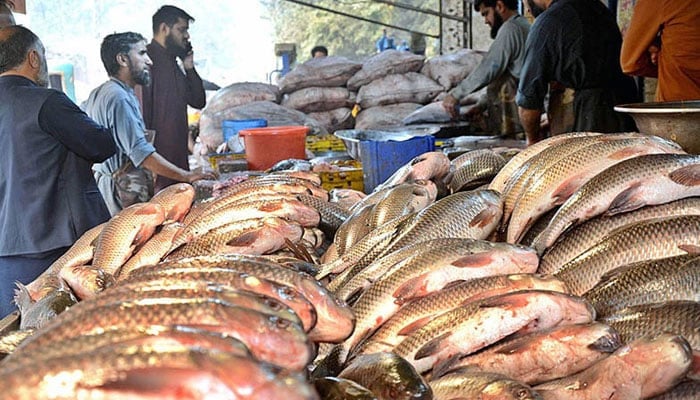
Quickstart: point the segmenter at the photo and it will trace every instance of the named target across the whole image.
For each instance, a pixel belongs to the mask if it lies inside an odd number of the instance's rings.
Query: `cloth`
[[[449,93],[458,100],[488,85],[486,98],[480,102],[489,109],[489,130],[494,133],[509,134],[523,131],[515,103],[515,95],[525,55],[525,47],[530,25],[525,18],[520,15],[514,15],[507,19],[500,28],[493,43],[477,68],[453,89]]]
[[[516,98],[517,105],[527,109],[542,109],[549,83],[555,81],[567,88],[574,89],[580,102],[578,106],[574,105],[575,115],[574,128],[584,126],[599,132],[620,132],[634,129],[634,124],[630,117],[614,112],[613,105],[635,101],[636,91],[633,79],[622,73],[619,61],[621,42],[621,35],[611,12],[599,0],[554,0],[548,9],[535,20],[527,40],[525,57]],[[583,107],[594,105],[599,100],[602,106],[589,109]]]
[[[14,302],[15,282],[19,282],[25,285],[31,283],[40,275],[70,247],[63,247],[45,253],[34,255],[10,256],[0,257],[0,282],[4,283],[0,285],[0,320],[18,309]]]
[[[71,245],[87,230],[107,220],[109,214],[95,183],[91,170],[92,163],[104,161],[115,152],[115,144],[108,129],[94,122],[62,92],[37,86],[31,80],[18,76],[1,76],[0,82],[0,148],[3,152],[0,164],[0,256],[31,255]]]
[[[53,257],[45,258],[47,252],[63,253],[66,247],[71,246],[85,231],[109,219],[109,213],[99,192],[91,171],[91,163],[103,161],[114,153],[115,145],[108,130],[94,122],[62,92],[38,86],[28,79],[18,76],[1,76],[0,82],[0,148],[3,152],[0,162],[0,271],[0,312],[4,314],[14,309],[6,300],[15,289],[14,280],[31,281],[54,261]],[[15,258],[29,258],[29,265],[15,262]]]
[[[177,63],[176,58],[157,42],[153,41],[146,47],[153,64],[151,71],[151,85],[143,88],[143,117],[147,128],[155,130],[155,148],[159,154],[175,165],[185,170],[189,170],[188,152],[188,139],[187,104],[200,110],[207,104],[202,79],[194,69],[183,71]],[[155,192],[159,190],[176,182],[176,181],[160,176],[156,179]]]
[[[623,71],[629,74],[650,77],[658,77],[656,101],[699,100],[700,96],[700,7],[697,0],[637,0],[634,7],[631,21],[623,41],[620,59]],[[651,63],[647,49],[656,40],[659,30],[661,44],[658,60],[658,66]]]
[[[157,150],[145,139],[145,125],[140,113],[139,103],[132,88],[115,78],[110,79],[92,91],[84,106],[86,112],[96,121],[109,128],[117,146],[117,152],[111,157],[102,163],[93,166],[96,181],[111,215],[115,215],[123,208],[116,193],[116,188],[112,175],[126,163],[131,161],[135,167],[140,167],[144,160]]]

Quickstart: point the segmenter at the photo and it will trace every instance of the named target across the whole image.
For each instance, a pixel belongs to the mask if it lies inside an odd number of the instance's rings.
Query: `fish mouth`
[[[599,338],[588,346],[589,348],[600,352],[607,353],[612,353],[616,351],[622,344],[621,339],[617,331],[610,327],[608,334]]]

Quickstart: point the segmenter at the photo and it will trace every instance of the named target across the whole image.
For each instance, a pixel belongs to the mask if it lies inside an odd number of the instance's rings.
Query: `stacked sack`
[[[340,129],[352,128],[354,124],[352,113],[352,108],[355,102],[356,93],[345,87],[349,79],[361,68],[361,64],[342,57],[327,57],[312,59],[296,67],[280,80],[280,91],[284,96],[280,105],[290,109],[305,113],[311,118],[317,121],[328,132],[333,132]]]
[[[263,83],[245,82],[231,84],[221,89],[208,101],[206,108],[202,111],[199,123],[200,139],[203,145],[202,153],[212,151],[224,142],[222,124],[224,120],[266,119],[268,126],[304,125],[310,127],[310,134],[323,134],[327,133],[326,129],[319,123],[302,112],[287,108],[279,105],[280,99],[280,91],[277,86]]]
[[[360,129],[378,128],[385,126],[400,125],[403,118],[423,105],[433,100],[444,88],[432,79],[418,72],[423,66],[426,57],[408,52],[393,50],[387,50],[371,57],[363,63],[362,68],[348,82],[348,89],[353,90],[358,90],[357,103],[361,107],[361,111],[357,117],[355,128]]]

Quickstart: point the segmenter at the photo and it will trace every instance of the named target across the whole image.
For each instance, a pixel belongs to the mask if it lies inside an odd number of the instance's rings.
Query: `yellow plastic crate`
[[[347,188],[360,191],[364,191],[363,172],[361,162],[354,160],[349,160],[345,161],[336,161],[331,164],[334,165],[339,166],[342,170],[331,172],[324,171],[318,173],[321,179],[321,184],[324,189],[329,190],[336,188]]]
[[[342,140],[337,137],[333,135],[322,135],[318,136],[306,136],[306,148],[310,151],[316,153],[316,152],[335,151],[346,151],[346,147]]]

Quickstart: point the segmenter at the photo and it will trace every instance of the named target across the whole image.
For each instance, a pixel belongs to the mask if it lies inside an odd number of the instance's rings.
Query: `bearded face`
[[[490,31],[490,35],[492,39],[495,39],[500,28],[503,25],[504,21],[500,14],[498,12],[494,11],[494,21],[491,27]]]
[[[191,45],[188,41],[184,41],[178,40],[172,32],[165,38],[166,49],[174,55],[178,57],[183,58],[188,54],[191,49]]]
[[[148,66],[144,65],[140,66],[140,67],[134,63],[130,62],[129,65],[129,71],[134,82],[143,86],[149,86],[151,79],[150,70]]]
[[[531,12],[534,18],[535,17],[536,18],[545,11],[545,9],[536,5],[533,0],[527,0],[527,3]]]

